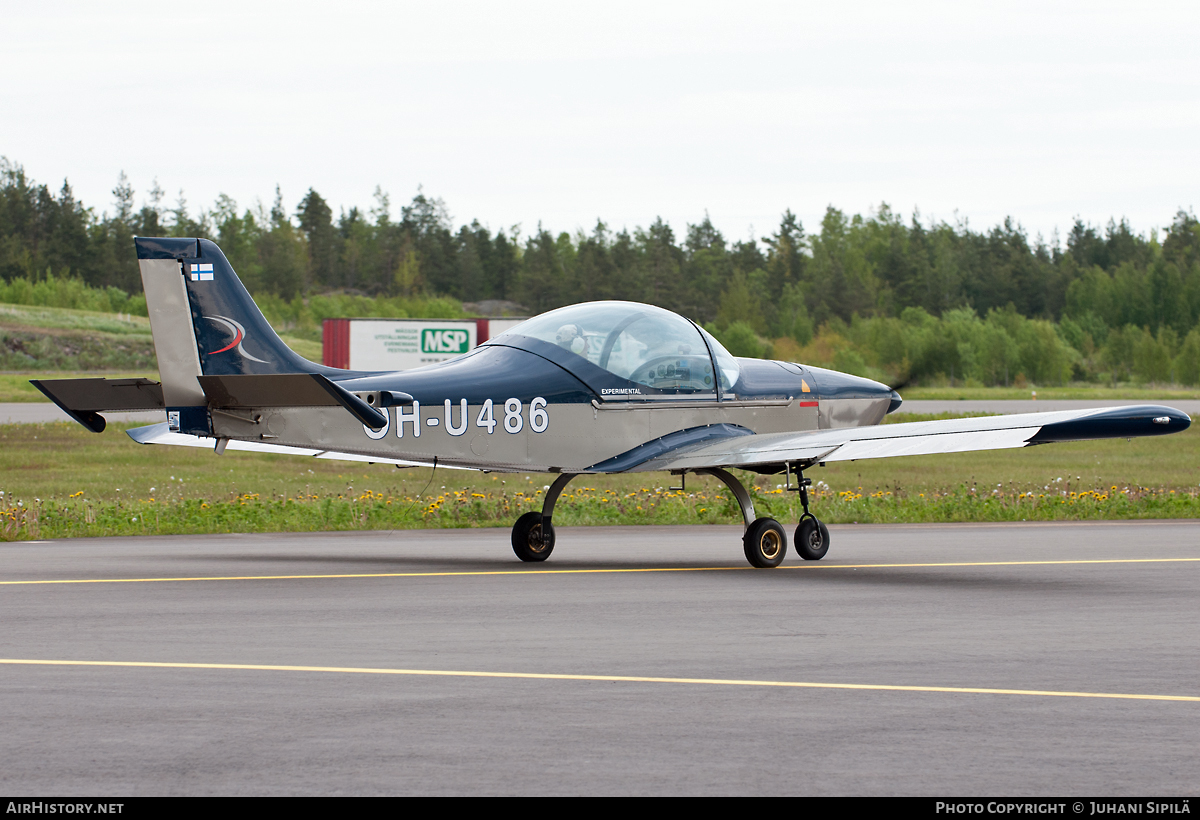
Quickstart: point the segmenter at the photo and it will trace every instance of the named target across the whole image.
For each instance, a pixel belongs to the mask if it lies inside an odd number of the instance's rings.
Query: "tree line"
[[[255,297],[271,312],[310,332],[330,305],[359,314],[414,315],[458,303],[506,299],[532,314],[582,300],[623,299],[657,304],[703,322],[737,354],[789,356],[888,379],[963,380],[985,384],[1113,380],[1200,383],[1200,221],[1181,209],[1163,232],[1137,233],[1124,219],[1099,227],[1076,220],[1064,240],[1032,238],[1012,218],[988,229],[901,216],[884,204],[864,217],[830,207],[811,233],[789,210],[767,237],[728,240],[708,217],[678,233],[660,218],[645,227],[615,229],[599,220],[591,229],[565,232],[453,222],[443,201],[420,191],[395,214],[387,194],[377,189],[370,208],[334,209],[312,188],[292,208],[277,188],[272,205],[243,208],[224,194],[209,208],[191,212],[182,192],[172,207],[156,182],[140,201],[122,173],[114,189],[111,209],[100,213],[76,200],[67,181],[56,192],[28,178],[20,165],[0,158],[0,293],[33,291],[40,281],[74,280],[109,294],[114,305],[141,292],[131,241],[134,235],[202,236],[217,241]]]

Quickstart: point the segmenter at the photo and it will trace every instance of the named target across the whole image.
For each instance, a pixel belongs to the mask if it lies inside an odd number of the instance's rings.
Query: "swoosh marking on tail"
[[[258,358],[246,352],[242,344],[245,335],[243,326],[239,322],[225,317],[214,316],[205,318],[226,325],[230,331],[235,332],[235,339],[227,346],[218,350],[210,352],[208,355],[212,355],[230,350],[236,347],[238,353],[248,359],[265,364],[269,364],[270,362]]]

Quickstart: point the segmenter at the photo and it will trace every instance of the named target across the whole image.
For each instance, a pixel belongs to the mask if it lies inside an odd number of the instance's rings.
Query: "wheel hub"
[[[540,525],[530,529],[528,536],[528,544],[531,551],[535,553],[541,553],[546,549],[546,545],[543,540],[542,535],[542,529]]]
[[[782,540],[776,532],[769,530],[763,534],[760,543],[760,549],[763,556],[769,560],[772,560],[778,556],[782,544]]]

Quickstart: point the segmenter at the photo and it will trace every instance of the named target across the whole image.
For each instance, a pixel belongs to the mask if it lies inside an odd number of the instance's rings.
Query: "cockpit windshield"
[[[637,303],[611,301],[589,303],[561,308],[530,319],[497,338],[510,334],[527,336],[557,345],[622,378],[659,390],[686,393],[715,392],[712,362],[704,339],[694,324],[667,310]],[[736,361],[710,337],[723,377],[728,380],[726,359],[733,364],[733,381],[736,381]]]

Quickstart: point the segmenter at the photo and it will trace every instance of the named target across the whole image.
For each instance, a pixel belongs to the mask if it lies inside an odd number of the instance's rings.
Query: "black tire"
[[[801,520],[795,532],[794,548],[799,556],[805,560],[819,560],[825,556],[828,551],[830,543],[829,532],[825,524],[812,516]]]
[[[514,552],[519,559],[525,562],[543,562],[549,557],[554,547],[555,535],[552,524],[548,526],[547,537],[543,543],[542,532],[542,516],[540,512],[531,511],[521,516],[513,526],[511,540]]]
[[[769,518],[759,518],[752,523],[745,533],[743,538],[745,555],[750,564],[757,568],[772,568],[778,566],[784,559],[787,549],[787,542],[785,530],[776,520]]]

